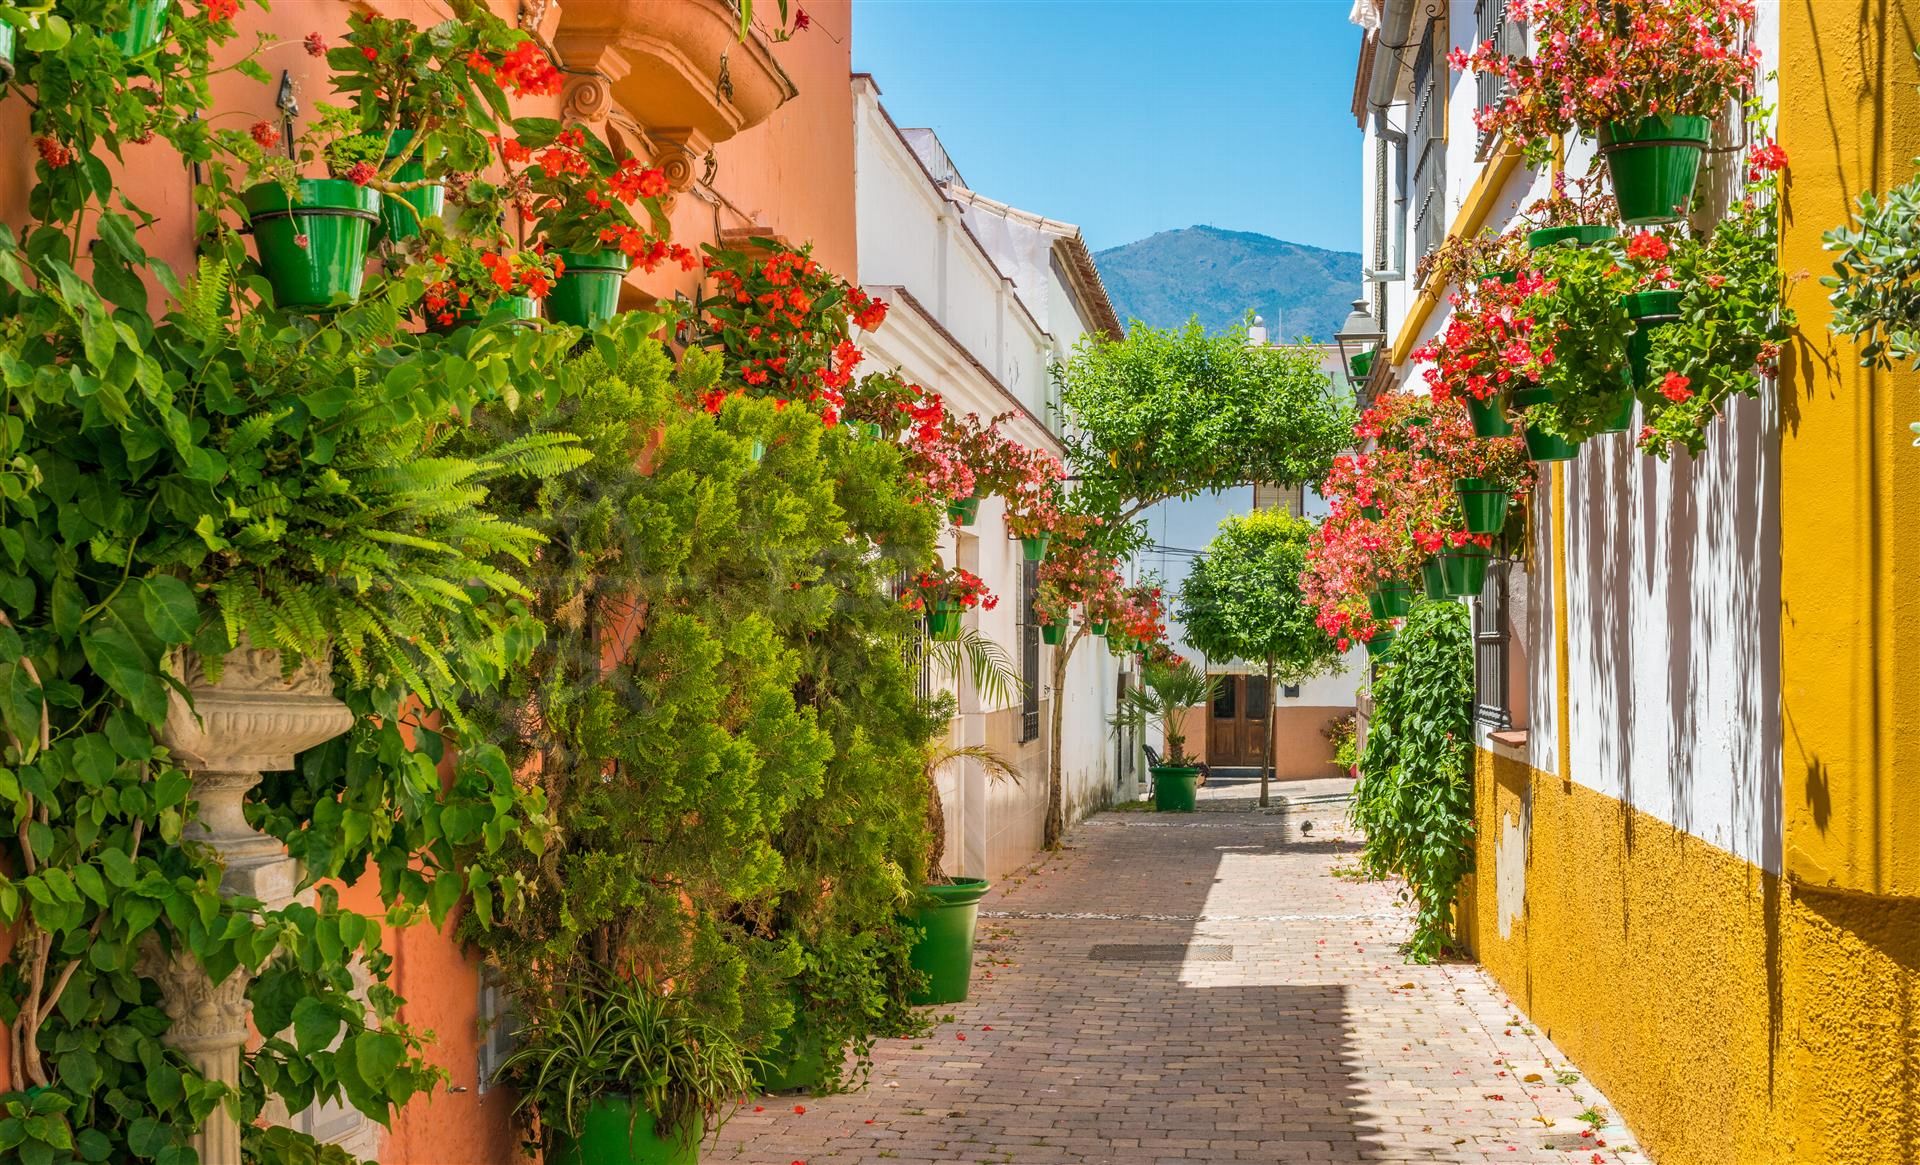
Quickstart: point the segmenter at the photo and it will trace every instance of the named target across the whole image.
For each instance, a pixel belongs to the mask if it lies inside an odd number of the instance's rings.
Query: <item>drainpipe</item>
[[[1402,54],[1407,47],[1417,0],[1383,0],[1379,27],[1376,33],[1376,54],[1369,82],[1368,99],[1369,106],[1377,115],[1392,103],[1402,66]],[[1429,6],[1428,12],[1431,16],[1434,10]]]

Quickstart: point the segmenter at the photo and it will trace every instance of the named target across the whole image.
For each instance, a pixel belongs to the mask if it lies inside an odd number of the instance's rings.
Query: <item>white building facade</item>
[[[897,369],[904,378],[940,395],[950,411],[987,418],[1012,412],[1003,431],[1021,443],[1061,455],[1049,370],[1089,331],[1118,337],[1121,329],[1076,227],[1009,207],[968,190],[932,130],[898,128],[880,102],[880,88],[869,75],[854,76],[859,282],[893,306],[884,329],[862,340],[867,369]],[[968,612],[966,621],[1005,649],[1025,685],[1023,699],[1010,706],[989,706],[971,684],[960,685],[951,742],[988,747],[1019,769],[1021,781],[991,780],[977,761],[948,764],[938,780],[947,821],[947,873],[997,878],[1026,864],[1044,843],[1052,701],[1064,700],[1062,736],[1063,793],[1068,823],[1126,793],[1120,781],[1130,774],[1109,726],[1121,663],[1091,640],[1075,652],[1063,691],[1052,691],[1053,657],[1030,613],[1034,575],[1006,528],[1003,500],[987,498],[972,526],[952,526],[943,534],[942,558],[980,575],[1000,601],[995,610]]]

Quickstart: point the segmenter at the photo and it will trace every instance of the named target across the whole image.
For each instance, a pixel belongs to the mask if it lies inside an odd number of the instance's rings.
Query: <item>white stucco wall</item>
[[[1515,608],[1527,649],[1528,704],[1518,718],[1529,733],[1523,756],[1532,766],[1594,789],[1777,874],[1781,867],[1781,727],[1779,722],[1778,401],[1770,383],[1760,400],[1735,402],[1709,433],[1707,451],[1697,459],[1677,451],[1668,462],[1636,451],[1630,433],[1595,438],[1557,475],[1543,468],[1533,514],[1533,541]],[[1473,80],[1455,76],[1449,103],[1448,217],[1451,222],[1481,169],[1473,157]],[[1553,526],[1557,509],[1565,520],[1566,756],[1560,756],[1561,710],[1555,650]],[[1499,230],[1547,188],[1547,178],[1522,169],[1506,184],[1488,224]],[[1763,4],[1755,37],[1767,61],[1776,60],[1778,10]],[[1473,0],[1454,0],[1450,7],[1454,44],[1472,39]],[[1407,283],[1390,287],[1388,333],[1395,336],[1411,296]],[[1593,155],[1591,143],[1579,142],[1569,150],[1568,172],[1584,174]],[[1361,156],[1371,198],[1372,132],[1367,132]],[[1372,257],[1371,206],[1364,208],[1366,256]],[[1428,319],[1422,338],[1445,325],[1442,309]],[[1419,384],[1417,367],[1398,370],[1403,383]]]

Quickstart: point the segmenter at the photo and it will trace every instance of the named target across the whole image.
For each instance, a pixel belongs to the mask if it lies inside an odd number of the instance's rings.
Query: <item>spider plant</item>
[[[516,1111],[537,1118],[551,1149],[553,1140],[579,1137],[588,1110],[601,1101],[623,1100],[652,1117],[657,1135],[690,1144],[719,1131],[740,1098],[754,1090],[754,1059],[719,1027],[689,1014],[679,1001],[644,980],[610,978],[605,982],[564,986],[552,1007],[531,1016],[520,1047],[501,1064],[500,1076],[521,1091]]]

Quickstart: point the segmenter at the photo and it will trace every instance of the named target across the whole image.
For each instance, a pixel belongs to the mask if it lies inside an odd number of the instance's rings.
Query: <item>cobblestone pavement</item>
[[[1409,921],[1390,884],[1357,882],[1351,872],[1359,845],[1337,796],[1347,781],[1278,784],[1288,803],[1257,811],[1247,784],[1209,786],[1194,816],[1116,810],[1076,826],[1065,848],[998,886],[983,904],[972,996],[921,1041],[883,1041],[866,1090],[836,1097],[764,1097],[744,1107],[703,1159],[777,1165],[896,1161],[1005,1163],[1310,1162],[1338,1165],[1411,1162],[1644,1162],[1604,1100],[1543,1036],[1530,1029],[1491,979],[1471,964],[1409,966],[1397,952]]]

